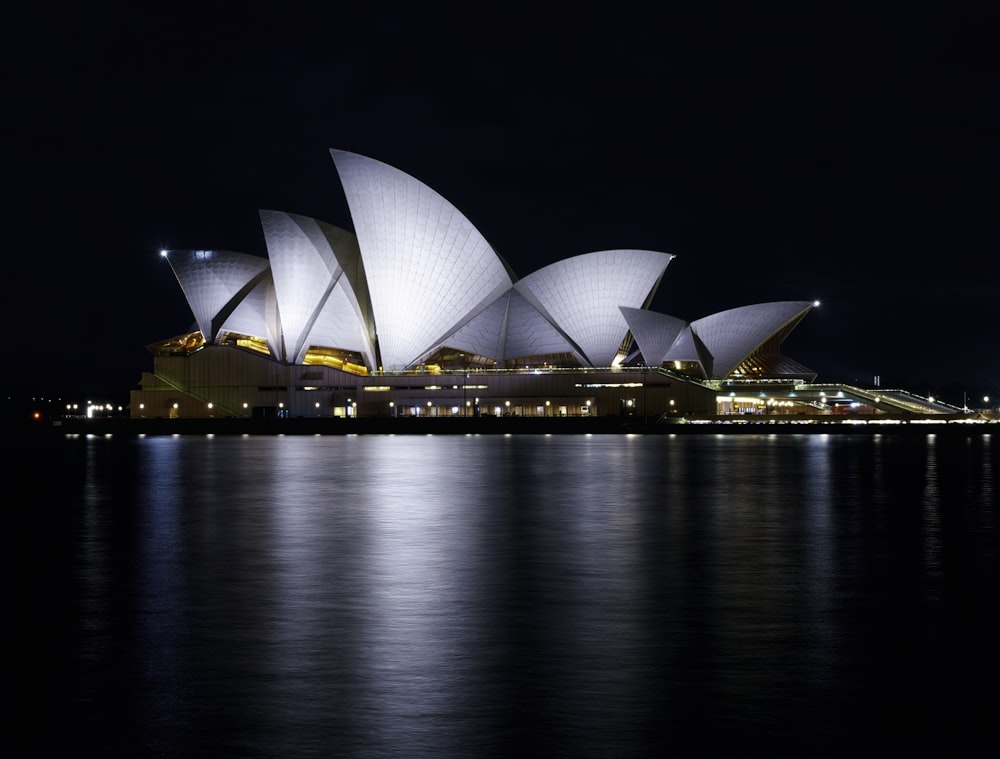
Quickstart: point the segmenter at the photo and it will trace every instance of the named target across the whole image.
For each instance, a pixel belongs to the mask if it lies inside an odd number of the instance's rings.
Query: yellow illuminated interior
[[[220,341],[220,344],[227,345],[232,345],[266,355],[270,356],[271,352],[265,340],[261,338],[243,334],[235,333],[225,333]]]
[[[673,360],[666,363],[665,367],[678,373],[696,378],[702,379],[706,377],[704,368],[700,362],[696,361],[689,361]]]
[[[159,356],[178,355],[188,355],[195,352],[203,347],[205,343],[202,333],[198,331],[183,335],[177,336],[155,344],[149,348],[154,354]]]
[[[427,369],[434,372],[439,372],[443,370],[452,370],[470,368],[480,368],[491,369],[495,367],[495,361],[486,356],[468,352],[455,348],[444,346],[427,357],[424,364]]]
[[[321,365],[336,369],[359,376],[368,376],[368,371],[361,356],[356,352],[332,348],[311,346],[308,350],[304,359],[304,365]]]

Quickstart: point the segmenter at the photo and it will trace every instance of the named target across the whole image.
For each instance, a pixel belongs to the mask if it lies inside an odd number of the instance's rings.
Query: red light
[[[34,413],[33,411],[33,419],[38,420],[41,418],[41,414],[39,411],[35,411]]]

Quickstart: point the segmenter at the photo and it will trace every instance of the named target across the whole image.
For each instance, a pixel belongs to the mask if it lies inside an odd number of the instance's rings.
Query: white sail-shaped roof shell
[[[371,364],[375,355],[368,323],[366,284],[360,266],[360,254],[355,237],[348,232],[307,217],[273,211],[261,211],[261,219],[271,265],[284,339],[285,360],[301,364],[310,346],[322,346],[357,351]],[[347,276],[352,269],[360,274],[356,277]]]
[[[293,363],[302,363],[306,353],[311,348],[331,348],[356,352],[362,356],[367,366],[375,366],[375,355],[367,326],[358,319],[355,302],[349,296],[349,291],[338,283],[329,293],[313,326],[302,341]]]
[[[585,362],[581,352],[563,333],[544,316],[513,287],[479,313],[472,316],[454,332],[446,336],[436,348],[446,345],[452,348],[487,357],[500,365],[517,359],[566,353],[575,355],[581,363]]]
[[[237,301],[245,295],[247,288],[252,286],[268,269],[268,260],[258,257],[232,251],[218,250],[175,250],[165,255],[180,285],[204,339],[209,342],[215,341],[221,330],[219,315],[237,306]]]
[[[526,298],[515,288],[511,296],[501,360],[513,360],[518,358],[563,353],[572,353],[580,363],[585,364],[586,360],[579,349]]]
[[[663,360],[667,361],[696,362],[701,364],[705,377],[713,377],[713,359],[711,353],[693,332],[691,326],[687,325],[678,335]]]
[[[716,313],[690,323],[692,332],[708,349],[713,359],[711,374],[713,378],[723,379],[764,343],[787,327],[796,323],[815,306],[813,301],[783,301],[746,306]]]
[[[515,290],[522,295],[551,323],[556,325],[582,352],[583,363],[595,366],[611,366],[629,329],[620,307],[639,308],[647,304],[673,256],[662,252],[627,249],[618,249],[589,253],[562,260],[534,272],[516,283]]]
[[[657,367],[665,361],[672,346],[688,325],[686,321],[672,316],[639,308],[621,307],[621,311],[633,336],[646,364]]]
[[[269,270],[258,284],[236,303],[235,308],[223,318],[213,342],[226,333],[234,333],[262,338],[266,341],[272,356],[280,359],[283,355],[280,322],[276,294]]]
[[[505,265],[470,221],[438,193],[400,170],[370,158],[338,150],[331,151],[345,194],[365,264],[383,367],[388,370],[405,368],[415,363],[461,323],[467,315],[492,302],[513,284]]]
[[[502,337],[505,331],[509,312],[510,291],[509,290],[478,313],[470,314],[466,321],[453,332],[445,336],[438,345],[433,346],[432,351],[444,345],[470,354],[483,356],[497,362],[502,361]]]

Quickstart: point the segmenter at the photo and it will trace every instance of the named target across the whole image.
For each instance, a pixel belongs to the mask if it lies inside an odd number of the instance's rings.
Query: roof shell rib
[[[383,368],[388,370],[403,369],[416,363],[446,336],[460,327],[469,313],[477,313],[511,287],[512,281],[505,265],[472,223],[437,192],[400,170],[370,158],[338,150],[330,150],[344,189],[365,264]]]
[[[527,276],[516,283],[515,289],[574,344],[582,363],[594,366],[610,366],[616,358],[620,345],[630,329],[619,307],[641,308],[647,304],[674,255],[646,250],[616,249],[583,254],[556,262]]]
[[[811,301],[782,301],[745,306],[713,314],[691,323],[691,329],[695,336],[703,342],[713,357],[713,364],[710,376],[722,380],[763,344],[773,337],[782,337],[816,305]]]

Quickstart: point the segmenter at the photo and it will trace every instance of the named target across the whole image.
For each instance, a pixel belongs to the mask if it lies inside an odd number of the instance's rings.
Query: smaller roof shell
[[[673,256],[664,252],[630,249],[614,249],[583,254],[556,262],[532,273],[517,282],[513,288],[552,324],[557,325],[582,355],[582,363],[594,366],[610,366],[617,356],[619,347],[630,329],[619,307],[640,307],[647,305]]]
[[[723,379],[761,346],[773,337],[783,338],[816,304],[811,301],[781,301],[745,306],[716,313],[690,323],[692,332],[707,348],[714,360],[710,375],[713,379]]]
[[[269,263],[267,259],[227,250],[174,250],[165,252],[165,257],[170,265],[192,310],[197,326],[206,341],[215,341],[220,334],[225,317],[238,307],[241,300],[268,275]],[[253,334],[265,335],[264,323],[254,326]]]

